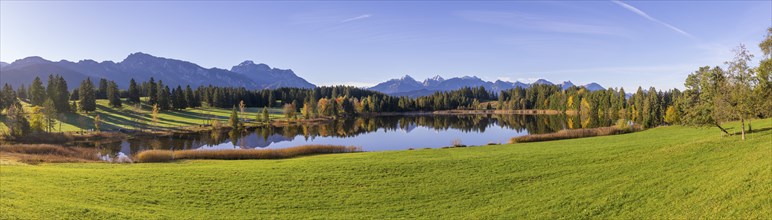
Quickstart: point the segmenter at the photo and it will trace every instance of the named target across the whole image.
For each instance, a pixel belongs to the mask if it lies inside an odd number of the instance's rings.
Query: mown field
[[[280,160],[252,160],[230,161],[204,160],[161,163],[121,164],[83,163],[28,165],[0,165],[0,219],[114,218],[123,219],[187,218],[199,219],[280,218],[380,219],[385,218],[458,219],[495,218],[510,219],[531,218],[645,218],[652,219],[675,218],[750,218],[769,219],[772,215],[772,119],[753,121],[754,133],[749,134],[747,141],[741,141],[739,136],[723,137],[717,128],[700,129],[677,126],[661,127],[629,134],[547,142],[461,148],[357,153],[313,156]],[[730,131],[738,131],[739,123],[729,123]]]
[[[231,113],[232,109],[209,108],[205,107],[199,108],[192,108],[179,111],[164,111],[159,113],[157,123],[154,123],[152,116],[152,106],[144,104],[139,106],[124,103],[123,107],[117,108],[112,108],[108,106],[108,101],[99,99],[97,102],[97,111],[89,114],[81,113],[66,113],[56,121],[53,132],[57,132],[61,131],[66,132],[88,130],[94,129],[94,119],[96,115],[100,115],[100,130],[106,130],[129,129],[179,129],[187,127],[195,127],[206,124],[210,124],[213,119],[219,120],[223,125],[226,124]],[[243,117],[250,120],[255,120],[262,108],[246,108]],[[284,118],[279,108],[271,108],[269,111],[271,119]],[[7,133],[7,128],[4,123],[0,123],[0,134]],[[30,110],[28,103],[23,103],[28,114]],[[4,116],[0,116],[0,121],[5,121]]]

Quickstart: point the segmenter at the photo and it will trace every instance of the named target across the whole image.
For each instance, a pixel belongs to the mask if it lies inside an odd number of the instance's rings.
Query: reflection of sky
[[[399,129],[388,131],[384,129],[379,129],[375,132],[366,133],[351,137],[319,137],[306,139],[301,135],[268,145],[268,148],[284,148],[312,144],[356,146],[361,146],[366,151],[399,150],[411,148],[437,148],[451,145],[452,140],[459,139],[465,145],[485,145],[489,143],[506,143],[513,137],[527,134],[526,131],[518,132],[514,130],[500,127],[496,125],[487,127],[484,132],[471,131],[467,132],[455,129],[441,130],[436,130],[432,128],[418,126],[409,131]],[[227,141],[219,145],[202,147],[205,149],[229,149],[240,148],[238,143],[235,147],[231,141]],[[245,145],[249,148],[257,147],[258,143],[250,143],[247,141]],[[254,140],[254,133],[243,138]]]

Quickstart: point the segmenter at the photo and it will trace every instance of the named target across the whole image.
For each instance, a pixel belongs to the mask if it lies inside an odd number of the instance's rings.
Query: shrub
[[[173,151],[165,150],[147,150],[145,151],[139,152],[136,157],[139,162],[165,162],[174,160],[174,158]]]

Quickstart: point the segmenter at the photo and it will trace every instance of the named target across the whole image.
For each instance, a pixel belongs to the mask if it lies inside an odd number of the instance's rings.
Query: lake
[[[142,150],[153,149],[202,149],[236,149],[285,148],[312,144],[331,145],[360,146],[366,151],[400,150],[426,148],[437,148],[451,146],[454,141],[459,141],[464,145],[472,146],[507,143],[510,138],[530,134],[549,133],[564,129],[600,126],[597,122],[592,126],[580,123],[578,118],[564,115],[502,115],[489,114],[485,115],[442,115],[420,116],[384,116],[362,117],[335,120],[328,123],[313,125],[292,125],[281,127],[255,128],[242,132],[203,132],[191,134],[179,134],[166,137],[134,139],[111,143],[83,143],[78,145],[88,145],[102,148],[109,154],[121,153],[130,155]],[[610,123],[603,123],[604,127]]]

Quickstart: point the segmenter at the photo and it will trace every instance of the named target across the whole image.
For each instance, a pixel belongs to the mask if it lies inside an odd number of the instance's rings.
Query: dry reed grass
[[[176,151],[166,150],[149,150],[138,153],[136,159],[140,162],[163,162],[186,159],[208,159],[231,160],[256,159],[282,159],[308,155],[321,154],[344,153],[357,152],[361,151],[361,147],[349,146],[317,145],[306,145],[297,147],[278,149],[254,149],[250,150],[238,149],[214,150],[180,150]]]
[[[14,145],[0,145],[0,151],[6,156],[17,158],[19,162],[34,164],[45,162],[52,162],[56,163],[61,162],[92,162],[99,161],[97,149],[91,148],[70,147],[66,147],[58,145],[38,144],[16,144]]]
[[[639,126],[634,126],[626,128],[620,128],[616,126],[609,126],[611,127],[606,127],[583,129],[575,129],[561,130],[557,132],[553,133],[543,134],[534,134],[511,138],[509,144],[517,143],[536,142],[556,140],[569,139],[600,136],[612,135],[629,133],[641,130]]]
[[[52,133],[43,133],[31,134],[26,136],[20,137],[4,137],[11,140],[22,143],[33,143],[37,144],[42,143],[52,144],[65,143],[75,141],[102,140],[118,140],[123,139],[127,136],[125,134],[117,132],[91,132],[82,134],[77,132],[64,132],[58,133],[54,132]]]

